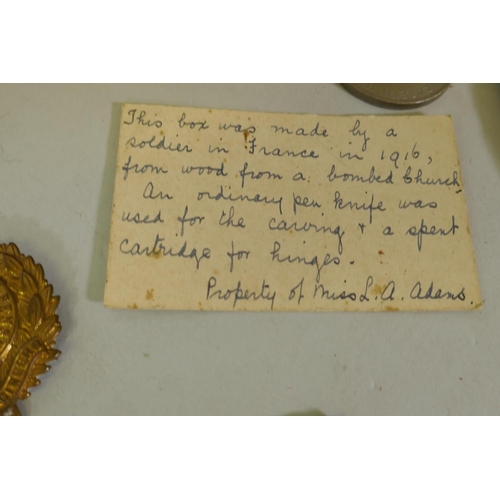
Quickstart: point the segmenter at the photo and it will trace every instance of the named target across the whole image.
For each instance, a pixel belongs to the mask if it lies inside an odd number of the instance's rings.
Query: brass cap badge
[[[42,266],[34,262],[33,258],[22,254],[14,243],[0,245],[0,415],[21,415],[15,403],[30,396],[29,388],[41,384],[37,377],[51,369],[47,363],[57,358],[61,352],[53,348],[56,337],[62,328],[55,312],[59,302],[59,297],[53,295],[53,287],[45,280]]]

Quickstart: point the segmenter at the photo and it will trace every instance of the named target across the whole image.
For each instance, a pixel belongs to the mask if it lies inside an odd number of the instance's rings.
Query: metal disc
[[[382,83],[350,83],[343,85],[350,93],[363,100],[372,104],[389,107],[412,107],[424,105],[433,101],[442,95],[451,84],[435,83],[416,83],[402,84],[398,83],[394,84]]]

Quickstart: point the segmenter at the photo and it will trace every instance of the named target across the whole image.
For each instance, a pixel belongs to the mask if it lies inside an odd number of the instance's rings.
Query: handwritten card
[[[299,115],[147,105],[125,104],[122,111],[105,295],[105,306],[147,309],[289,311],[372,311],[476,309],[482,304],[452,121],[449,116],[331,116]]]

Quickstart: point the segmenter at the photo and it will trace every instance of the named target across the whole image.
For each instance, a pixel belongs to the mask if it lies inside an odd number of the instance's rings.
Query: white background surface
[[[47,278],[61,298],[59,313],[63,329],[56,345],[63,353],[29,399],[19,405],[25,415],[55,414],[259,414],[324,413],[330,415],[385,414],[500,414],[499,269],[500,245],[498,215],[500,184],[500,85],[454,85],[438,101],[413,112],[453,115],[484,305],[482,311],[449,313],[204,313],[122,310],[107,310],[102,304],[121,102],[151,103],[263,111],[329,114],[402,113],[383,110],[357,100],[338,85],[287,85],[0,85],[0,242],[14,241],[24,254],[29,254],[44,266]]]

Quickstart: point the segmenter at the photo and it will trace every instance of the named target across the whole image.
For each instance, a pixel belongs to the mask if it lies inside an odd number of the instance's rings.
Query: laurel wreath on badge
[[[58,317],[55,313],[59,302],[59,297],[53,295],[53,288],[45,279],[42,266],[35,263],[32,257],[23,255],[15,244],[0,244],[0,415],[21,415],[15,403],[30,396],[29,388],[39,385],[40,381],[37,377],[50,369],[49,362],[58,358],[60,351],[53,348],[57,336],[61,329]]]

